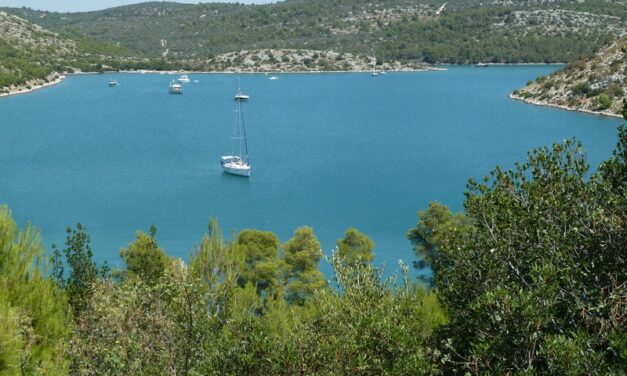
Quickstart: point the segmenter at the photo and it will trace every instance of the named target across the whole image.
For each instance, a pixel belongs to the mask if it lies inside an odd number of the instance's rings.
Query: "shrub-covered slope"
[[[480,61],[517,63],[522,62],[569,62],[592,51],[626,30],[627,7],[619,0],[593,0],[582,2],[574,0],[542,1],[513,0],[509,1],[432,1],[389,0],[383,1],[349,0],[292,0],[263,5],[228,4],[224,3],[188,4],[152,2],[83,13],[54,13],[21,8],[5,9],[51,30],[104,42],[114,42],[142,51],[151,57],[192,58],[209,58],[220,54],[244,50],[269,49],[298,49],[329,50],[371,55],[375,53],[386,60],[422,60],[429,62],[471,63]]]
[[[60,73],[77,70],[90,71],[96,71],[102,69],[103,63],[109,59],[105,54],[116,54],[129,52],[128,50],[112,45],[79,39],[75,40],[46,30],[39,26],[16,16],[0,11],[0,94],[22,88],[26,89],[32,86],[41,85],[57,79]]]
[[[534,82],[530,82],[526,87],[516,91],[511,95],[515,98],[538,104],[557,106],[575,110],[592,112],[606,115],[623,116],[625,93],[627,89],[627,35],[604,47],[591,59],[573,63],[547,77],[540,77]]]

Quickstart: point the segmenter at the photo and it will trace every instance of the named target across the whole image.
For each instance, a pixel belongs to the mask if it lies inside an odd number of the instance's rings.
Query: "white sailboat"
[[[384,61],[383,57],[381,58],[382,62],[381,67],[382,65],[382,70],[379,71],[379,75],[387,75],[387,73],[384,67],[384,65],[383,61]],[[376,61],[375,59],[375,63],[376,65]]]
[[[376,77],[380,74],[376,71],[376,53],[374,56],[373,68],[372,69],[371,75],[372,77]]]
[[[187,74],[183,74],[176,80],[180,83],[189,83],[190,81],[190,80]]]
[[[246,101],[250,98],[249,95],[242,93],[240,87],[239,76],[237,79],[238,84],[237,85],[237,91],[234,97],[234,100],[239,101]]]
[[[221,164],[224,172],[235,175],[249,177],[251,172],[251,167],[249,161],[246,133],[242,109],[241,100],[236,100],[236,121],[234,130],[234,134],[232,138],[233,142],[232,147],[233,147],[232,154],[221,157]],[[237,148],[239,149],[238,155],[235,155],[234,149]]]

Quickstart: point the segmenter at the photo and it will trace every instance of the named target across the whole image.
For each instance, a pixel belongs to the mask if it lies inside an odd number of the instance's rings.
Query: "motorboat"
[[[174,79],[170,84],[169,89],[169,93],[172,94],[182,94],[182,85],[177,82]]]

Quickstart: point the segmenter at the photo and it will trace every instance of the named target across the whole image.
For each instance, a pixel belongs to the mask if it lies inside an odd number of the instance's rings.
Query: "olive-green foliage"
[[[49,278],[45,276],[47,271],[44,256],[44,250],[38,233],[29,226],[23,230],[18,229],[7,206],[0,206],[0,375],[58,375],[67,372],[66,342],[71,330],[71,318],[64,292]]]
[[[414,252],[419,260],[414,262],[414,268],[423,270],[430,269],[435,278],[445,277],[445,273],[440,273],[441,268],[447,268],[449,264],[445,254],[439,252],[438,247],[448,247],[461,236],[467,236],[473,234],[472,220],[463,214],[459,213],[453,214],[448,207],[437,202],[431,202],[427,210],[418,212],[419,221],[416,227],[409,230],[407,236],[414,246]],[[441,286],[443,282],[438,280],[434,283]]]
[[[67,280],[62,283],[66,291],[71,308],[72,307],[75,317],[80,317],[81,311],[85,309],[89,304],[94,285],[99,275],[97,267],[93,259],[93,253],[91,247],[91,240],[84,227],[78,222],[75,229],[67,228],[66,248],[63,251],[70,270]],[[58,254],[56,246],[52,245],[57,256]]]
[[[598,175],[601,179],[601,183],[597,186],[599,190],[605,194],[605,199],[612,200],[608,204],[612,210],[608,210],[608,216],[613,216],[620,221],[614,224],[617,228],[622,229],[622,235],[625,236],[625,228],[627,228],[627,216],[624,215],[627,195],[627,127],[623,125],[618,129],[618,140],[617,145],[611,157],[600,165]]]
[[[372,54],[374,48],[379,56],[385,56],[385,60],[420,60],[445,63],[496,62],[568,62],[593,51],[614,36],[608,28],[622,26],[627,13],[621,4],[607,1],[562,1],[549,3],[515,0],[506,7],[499,4],[464,0],[447,1],[446,10],[438,16],[432,15],[443,1],[428,0],[418,3],[406,0],[390,0],[373,2],[358,0],[311,0],[307,1],[287,1],[263,5],[227,4],[180,4],[169,2],[139,4],[93,12],[71,14],[37,11],[26,8],[4,8],[8,12],[23,17],[48,29],[78,37],[89,37],[100,42],[120,43],[153,57],[160,57],[164,50],[160,40],[166,39],[169,56],[175,58],[208,58],[219,53],[258,48],[308,48]],[[515,11],[535,12],[548,9],[585,12],[609,16],[603,24],[590,26],[584,31],[571,27],[563,31],[549,30],[554,24],[534,25],[532,16],[526,24],[516,25]],[[414,13],[420,4],[431,7],[428,18]],[[571,15],[567,23],[585,15],[564,12],[563,17]]]
[[[129,276],[133,277],[137,277],[149,283],[155,283],[162,277],[167,267],[171,264],[171,260],[167,257],[163,250],[159,247],[156,241],[156,228],[151,225],[150,234],[138,231],[135,240],[129,244],[128,248],[123,248],[120,252],[120,257],[124,260]]]
[[[430,294],[405,278],[402,285],[395,284],[395,279],[381,281],[381,271],[369,265],[348,267],[336,256],[331,260],[336,272],[337,289],[317,289],[303,305],[288,305],[284,299],[269,298],[263,306],[251,284],[233,294],[231,302],[233,312],[226,321],[217,341],[212,340],[203,372],[207,374],[224,375],[256,374],[273,375],[358,375],[391,374],[408,375],[437,374],[437,369],[432,361],[432,353],[427,346],[435,328],[444,323],[445,319],[434,294]]]
[[[83,311],[72,341],[72,375],[200,375],[196,370],[201,362],[203,345],[208,335],[207,297],[201,284],[189,272],[185,265],[177,264],[167,270],[157,283],[147,284],[143,279],[129,279],[117,284],[110,281],[96,282],[90,306]]]
[[[283,258],[288,267],[287,301],[291,303],[294,302],[301,304],[317,290],[323,289],[326,285],[326,281],[318,268],[319,261],[322,256],[320,244],[310,227],[304,226],[296,230],[293,237],[282,245],[283,254]]]
[[[193,253],[191,259],[191,267],[193,272],[196,277],[201,279],[204,284],[213,288],[220,285],[223,285],[231,287],[236,285],[239,272],[244,262],[244,254],[236,251],[236,244],[225,240],[221,229],[216,219],[211,219],[208,228],[208,233],[204,235],[200,245]]]
[[[227,311],[229,298],[238,285],[239,274],[244,264],[244,254],[236,251],[236,244],[233,242],[228,242],[224,240],[221,228],[219,226],[217,220],[212,219],[209,224],[209,232],[203,238],[199,247],[192,255],[190,268],[192,273],[202,284],[209,292],[209,296],[211,300],[207,306],[210,315],[215,315],[221,321],[225,320],[228,314]]]
[[[444,241],[436,239],[438,251],[444,260],[435,279],[438,293],[451,322],[440,332],[448,373],[531,374],[621,374],[627,366],[625,332],[624,298],[626,294],[627,198],[624,191],[627,184],[627,130],[620,128],[618,146],[613,158],[601,166],[598,172],[589,177],[581,145],[572,140],[530,152],[527,161],[506,172],[497,167],[483,182],[469,181],[465,202],[466,214],[474,220],[473,232],[462,236],[453,235]]]
[[[437,374],[428,345],[436,328],[446,321],[435,295],[410,282],[406,275],[400,285],[395,279],[381,280],[381,270],[362,264],[347,266],[337,256],[332,259],[337,287],[312,290],[300,304],[292,304],[281,293],[266,295],[252,283],[238,284],[238,275],[250,267],[243,260],[242,243],[250,249],[273,249],[277,243],[274,234],[248,230],[240,233],[233,242],[224,239],[216,220],[211,220],[208,232],[193,255],[190,268],[179,262],[167,269],[157,283],[149,284],[139,278],[128,278],[116,283],[109,280],[99,280],[95,283],[90,304],[82,311],[71,344],[72,375],[232,375],[253,374],[274,375]],[[282,247],[295,271],[317,267],[319,245],[310,228],[303,227]],[[284,286],[275,286],[280,292]]]
[[[296,363],[304,374],[351,375],[357,374],[364,375],[438,375],[438,370],[427,345],[435,328],[444,323],[445,319],[435,295],[426,291],[408,279],[407,270],[403,267],[402,281],[398,281],[396,275],[386,280],[382,279],[382,270],[369,265],[347,266],[336,253],[331,261],[335,272],[336,289],[319,290],[305,305],[302,320],[293,329],[299,338]]]
[[[34,79],[44,79],[53,72],[53,66],[50,64],[42,65],[39,61],[45,59],[31,50],[18,48],[1,39],[0,40],[0,59],[2,70],[0,70],[0,88],[16,85],[23,85],[28,81]],[[41,53],[44,51],[37,51]]]
[[[126,59],[115,57],[104,57],[122,54],[138,57],[142,54],[108,44],[99,43],[82,39],[73,41],[66,37],[35,30],[31,24],[31,34],[22,41],[10,42],[0,38],[0,94],[12,86],[23,86],[35,80],[39,83],[48,82],[57,77],[59,73],[70,72],[79,69],[85,71],[102,71],[105,64],[118,69],[122,67]],[[156,63],[146,61],[142,64],[157,68]],[[38,41],[43,41],[42,45],[29,42],[29,38]],[[141,66],[141,59],[133,58],[133,63]],[[12,25],[4,25],[4,27],[12,27]]]
[[[345,233],[345,237],[336,241],[338,258],[348,265],[352,266],[370,264],[374,258],[373,250],[374,246],[374,242],[361,232],[354,228],[349,228]]]
[[[269,294],[276,293],[276,290],[284,280],[285,268],[284,262],[278,258],[279,239],[274,233],[255,230],[245,230],[239,233],[236,243],[236,252],[241,253],[244,260],[244,264],[239,275],[239,282],[240,286],[244,286],[249,283],[253,285],[259,293],[264,295]]]
[[[601,93],[598,97],[599,108],[600,110],[604,110],[610,108],[612,104],[612,99],[605,93]]]

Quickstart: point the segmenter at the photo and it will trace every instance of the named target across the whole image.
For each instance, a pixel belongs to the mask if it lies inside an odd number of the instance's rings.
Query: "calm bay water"
[[[376,260],[394,269],[399,258],[409,263],[415,258],[404,233],[416,223],[416,213],[434,199],[461,211],[465,183],[469,177],[482,177],[498,164],[509,167],[525,158],[527,150],[575,136],[582,141],[592,166],[609,157],[616,142],[616,129],[620,120],[533,106],[507,99],[507,94],[537,76],[558,68],[553,66],[491,67],[487,69],[453,67],[443,72],[395,73],[373,79],[367,74],[287,74],[274,81],[263,75],[241,75],[242,90],[252,96],[245,113],[253,172],[249,179],[222,174],[219,156],[230,152],[230,137],[235,120],[233,96],[237,85],[235,75],[193,74],[182,96],[168,95],[168,82],[176,76],[152,74],[119,74],[72,76],[57,86],[29,94],[0,99],[0,203],[7,203],[21,226],[30,221],[41,230],[46,244],[64,244],[66,226],[81,222],[92,237],[96,259],[120,266],[119,249],[133,240],[135,231],[157,225],[159,242],[169,254],[186,259],[205,233],[209,218],[217,217],[228,236],[233,229],[255,228],[274,231],[285,242],[299,225],[312,225],[327,254],[348,227],[353,226],[368,234],[376,243]],[[121,83],[115,89],[107,86],[109,78]]]

